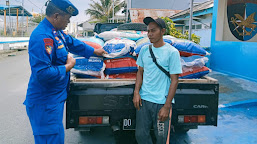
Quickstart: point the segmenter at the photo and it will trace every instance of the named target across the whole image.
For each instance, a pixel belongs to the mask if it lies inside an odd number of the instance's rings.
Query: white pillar
[[[189,35],[188,39],[191,40],[192,28],[192,24],[193,10],[193,0],[190,0],[190,13],[189,26]]]

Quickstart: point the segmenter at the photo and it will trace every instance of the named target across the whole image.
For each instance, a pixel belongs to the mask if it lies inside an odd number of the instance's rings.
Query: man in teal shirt
[[[136,119],[136,139],[139,144],[151,144],[152,140],[150,134],[150,130],[153,125],[156,138],[158,144],[163,144],[169,142],[168,135],[170,127],[171,103],[175,95],[177,87],[179,74],[182,73],[182,69],[180,61],[180,56],[178,50],[169,44],[164,42],[163,37],[165,30],[166,26],[164,21],[160,18],[154,19],[150,17],[146,17],[143,22],[147,25],[148,33],[148,37],[152,45],[153,54],[155,55],[158,64],[164,68],[170,74],[170,78],[162,71],[158,68],[156,64],[154,63],[150,53],[148,45],[143,47],[140,52],[137,60],[137,64],[139,67],[137,74],[136,83],[133,100],[134,105],[137,110]]]

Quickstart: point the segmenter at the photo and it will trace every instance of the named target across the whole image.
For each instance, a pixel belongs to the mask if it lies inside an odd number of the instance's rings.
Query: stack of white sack
[[[202,57],[210,54],[199,45],[187,40],[178,39],[174,37],[169,35],[165,35],[163,38],[164,42],[168,43],[177,49],[180,53],[183,72],[179,77],[182,78],[199,78],[207,74],[211,71],[209,68],[205,67],[205,65],[208,61],[208,57]],[[135,42],[137,46],[133,54],[133,56],[138,56],[139,52],[140,53],[141,48],[147,45],[151,45],[150,40],[146,37]]]
[[[129,31],[106,31],[101,33],[97,35],[96,36],[96,37],[101,39],[105,41],[106,41],[116,38],[125,38],[136,41],[137,40],[142,38],[146,36],[147,35],[143,32]]]
[[[208,52],[199,45],[191,41],[183,39],[179,39],[169,35],[165,35],[163,38],[164,42],[168,43],[174,47],[180,52],[180,56],[188,57],[189,56],[198,55],[202,56],[211,55]],[[142,47],[146,45],[150,45],[151,44],[148,38],[146,37],[141,39],[136,42],[137,46],[133,55],[136,56],[138,55]]]
[[[165,36],[164,37],[164,41],[170,44],[177,49],[180,53],[180,55],[186,57],[196,55],[203,56],[210,55],[207,51],[200,46],[200,45],[188,40],[184,39],[180,39],[167,35]]]
[[[139,53],[142,47],[144,47],[146,45],[150,45],[153,43],[150,43],[150,41],[148,37],[143,37],[145,38],[142,38],[136,41],[136,44],[137,46],[133,54],[133,56],[138,56]],[[172,45],[172,43],[176,38],[169,35],[165,35],[163,38],[164,42],[168,43]]]
[[[179,78],[188,79],[196,78],[200,78],[208,74],[208,73],[212,71],[204,65],[210,60],[206,57],[199,56],[195,55],[196,56],[185,57],[181,57],[181,61],[182,69],[183,73],[179,75]]]
[[[120,38],[115,38],[113,39],[112,39],[106,42],[105,43],[103,47],[103,49],[109,54],[104,54],[103,56],[107,58],[115,58],[123,56],[127,56],[130,55],[131,52],[132,54],[136,46],[136,43],[133,41],[128,39],[122,38],[124,39]]]
[[[105,73],[107,79],[112,78],[135,78],[134,76],[137,71],[136,58],[130,55],[132,54],[136,46],[136,43],[133,41],[128,39],[122,38],[115,38],[106,42],[103,48],[108,54],[104,54],[104,62],[106,66]]]
[[[104,77],[105,64],[103,62],[103,58],[99,57],[91,57],[88,59],[84,57],[80,57],[75,55],[72,56],[76,59],[76,63],[74,67],[71,71],[76,77],[81,78],[99,78],[104,79],[105,75]]]
[[[182,67],[183,72],[186,72],[193,71],[193,69],[199,69],[203,67],[207,63],[209,59],[207,57],[197,56],[193,56],[189,57],[181,57],[180,59]]]

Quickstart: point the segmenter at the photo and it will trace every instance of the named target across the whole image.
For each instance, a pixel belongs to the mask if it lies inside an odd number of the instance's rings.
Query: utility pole
[[[113,24],[114,22],[114,0],[113,1],[113,19],[112,17],[113,20]]]
[[[11,28],[12,30],[11,23],[10,10],[10,5],[9,0],[6,0],[6,5],[8,6],[9,12],[9,30],[11,35],[12,31]]]
[[[188,39],[191,40],[192,28],[193,12],[193,0],[190,0],[190,13],[189,26],[189,34]]]
[[[23,7],[22,12],[22,36],[23,38],[24,34],[23,30],[25,29],[23,29],[24,27],[23,23],[24,25],[23,21],[24,23],[24,0],[22,0],[22,9]]]

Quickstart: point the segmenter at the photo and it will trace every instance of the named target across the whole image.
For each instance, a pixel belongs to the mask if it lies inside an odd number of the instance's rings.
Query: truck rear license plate
[[[123,130],[135,130],[135,120],[133,119],[123,119]]]

